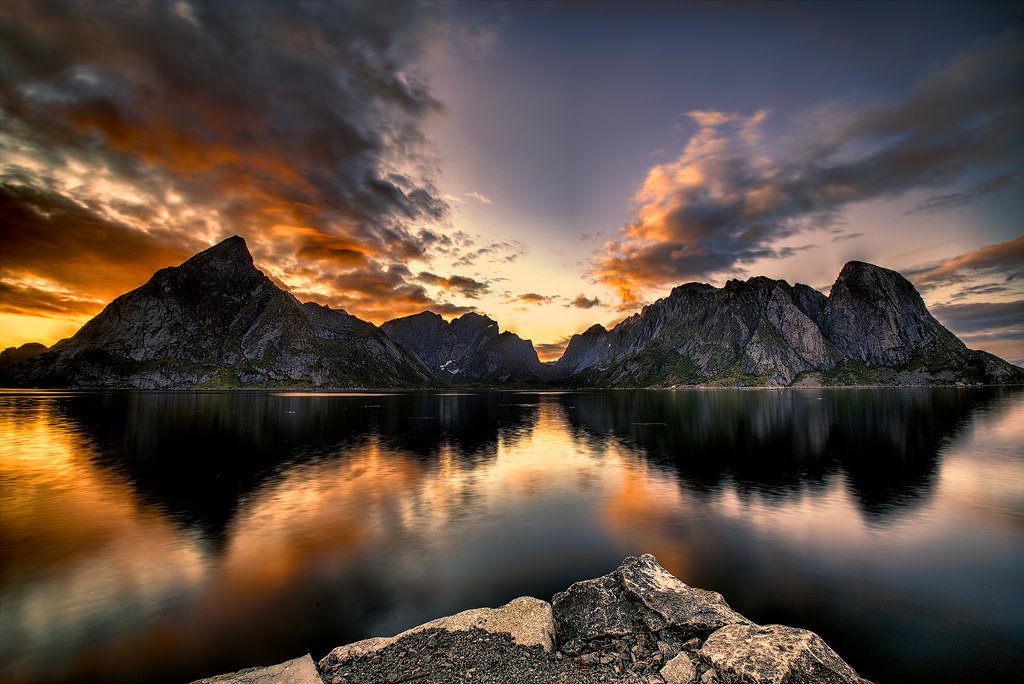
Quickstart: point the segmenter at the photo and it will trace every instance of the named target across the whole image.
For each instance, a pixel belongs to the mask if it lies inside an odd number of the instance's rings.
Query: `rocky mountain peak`
[[[221,264],[233,264],[254,265],[253,258],[243,237],[237,235],[233,235],[194,255],[181,264],[181,267]]]
[[[928,311],[920,294],[911,282],[898,272],[861,261],[851,261],[844,266],[831,289],[821,322],[823,331],[829,340],[839,351],[856,360],[877,365],[901,365],[918,356],[966,349],[962,342],[940,324]]]
[[[452,320],[450,324],[459,328],[483,331],[493,327],[495,336],[498,332],[498,327],[495,321],[486,315],[473,312],[469,312],[459,317]]]
[[[215,387],[379,387],[423,386],[435,380],[415,357],[391,341],[373,325],[341,311],[310,303],[300,304],[294,296],[274,285],[254,264],[243,237],[233,236],[199,253],[177,266],[161,269],[144,285],[116,298],[67,341],[10,367],[9,383],[24,385],[102,387],[174,388]]]
[[[155,274],[151,282],[161,280],[166,287],[169,279],[180,285],[186,283],[189,287],[208,288],[211,293],[244,290],[248,290],[266,280],[269,285],[269,279],[255,266],[253,258],[243,238],[236,235],[228,238],[193,256],[178,266],[162,269]]]
[[[389,337],[411,351],[429,368],[441,378],[456,382],[502,383],[517,382],[539,382],[544,369],[531,343],[508,331],[501,333],[496,322],[488,316],[473,312],[467,313],[447,323],[439,315],[424,313],[387,321],[380,327]]]

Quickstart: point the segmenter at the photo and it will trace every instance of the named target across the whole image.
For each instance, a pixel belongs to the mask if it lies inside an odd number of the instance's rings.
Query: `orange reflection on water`
[[[129,486],[110,474],[96,469],[87,459],[94,446],[71,426],[61,423],[44,403],[32,411],[0,410],[0,490],[0,539],[7,548],[0,571],[4,591],[0,622],[6,670],[14,682],[33,678],[29,674],[61,649],[73,649],[85,629],[103,629],[109,623],[111,606],[118,606],[119,618],[143,623],[184,586],[196,586],[202,582],[209,568],[202,552],[192,545],[180,544],[181,534],[157,511],[140,505]],[[8,552],[14,549],[31,548],[32,554]]]

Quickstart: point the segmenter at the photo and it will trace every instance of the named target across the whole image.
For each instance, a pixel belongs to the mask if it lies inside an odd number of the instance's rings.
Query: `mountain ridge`
[[[1024,370],[983,351],[970,350],[929,313],[917,289],[900,273],[858,260],[845,264],[828,296],[806,285],[756,276],[744,281],[730,280],[720,289],[704,283],[686,283],[608,330],[592,328],[571,337],[563,357],[555,363],[554,380],[561,385],[626,387],[690,385],[743,386],[788,386],[796,383],[905,385],[910,384],[1000,384],[1024,382]]]
[[[828,296],[806,285],[759,276],[729,280],[721,289],[705,283],[686,283],[607,330],[598,323],[572,337],[560,359],[542,364],[531,341],[499,328],[497,321],[475,311],[448,321],[430,310],[391,320],[378,327],[344,311],[297,299],[257,269],[243,237],[232,236],[175,266],[157,270],[145,284],[116,298],[74,335],[47,349],[32,344],[3,351],[0,384],[14,386],[173,389],[236,388],[422,388],[446,386],[513,386],[612,387],[990,384],[1024,384],[1024,371],[989,353],[970,349],[931,315],[913,284],[897,272],[860,261],[846,263]]]
[[[467,313],[448,322],[436,313],[426,311],[414,315],[393,319],[382,324],[381,328],[389,337],[415,354],[439,379],[448,382],[519,384],[537,383],[546,380],[546,369],[540,361],[530,340],[525,340],[509,331],[501,332],[497,322],[485,315],[473,312]]]

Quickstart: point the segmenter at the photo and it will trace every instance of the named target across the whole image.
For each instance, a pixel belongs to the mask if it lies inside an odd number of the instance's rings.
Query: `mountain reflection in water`
[[[317,659],[335,645],[408,627],[434,617],[527,594],[547,598],[574,581],[608,572],[627,554],[650,552],[683,581],[722,592],[734,607],[758,622],[781,622],[816,630],[865,676],[880,681],[1008,681],[1024,674],[1024,406],[1024,394],[1014,390],[687,391],[370,393],[322,396],[297,393],[0,393],[0,536],[4,559],[0,576],[0,679],[7,681],[180,681],[310,653]]]

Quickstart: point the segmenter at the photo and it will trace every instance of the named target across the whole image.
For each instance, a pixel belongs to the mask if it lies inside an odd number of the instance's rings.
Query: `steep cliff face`
[[[554,376],[564,384],[584,386],[661,386],[695,384],[732,385],[788,385],[804,379],[827,384],[906,384],[972,382],[995,383],[1024,382],[1024,371],[987,353],[970,350],[931,316],[914,286],[897,272],[861,262],[851,262],[844,267],[828,297],[808,286],[760,277],[730,281],[722,288],[692,283],[675,288],[669,296],[650,305],[608,331],[593,329],[572,338],[563,357],[554,366]]]
[[[431,311],[385,322],[381,327],[390,338],[412,352],[437,376],[453,384],[480,383],[484,384],[539,383],[544,379],[546,371],[530,341],[522,339],[510,332],[500,332],[497,323],[488,317],[474,313],[468,313],[449,322]]]
[[[831,342],[846,356],[857,361],[876,365],[899,366],[922,354],[941,354],[966,358],[966,346],[929,313],[919,293],[910,282],[897,272],[862,262],[852,261],[845,265],[834,284],[823,313],[822,329]]]
[[[432,376],[415,357],[393,343],[377,327],[340,311],[313,304],[304,304],[276,286],[255,265],[243,239],[236,235],[196,255],[179,266],[159,270],[146,284],[114,300],[72,337],[39,355],[8,368],[3,379],[9,384],[38,386],[172,388],[215,387],[344,387],[421,386],[433,383]]]

